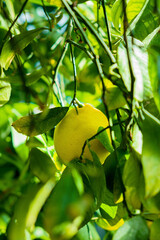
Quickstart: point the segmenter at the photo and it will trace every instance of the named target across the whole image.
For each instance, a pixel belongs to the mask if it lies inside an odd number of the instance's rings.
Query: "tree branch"
[[[105,9],[105,4],[104,0],[102,0],[102,5],[105,19],[105,23],[106,25],[108,38],[110,50],[112,50],[111,36],[109,26],[107,15],[106,8]]]

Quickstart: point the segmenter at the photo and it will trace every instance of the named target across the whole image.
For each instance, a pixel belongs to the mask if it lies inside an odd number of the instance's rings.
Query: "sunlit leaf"
[[[123,181],[126,189],[125,193],[128,206],[132,209],[140,209],[141,205],[140,198],[139,200],[138,190],[140,178],[140,173],[141,169],[139,160],[138,159],[135,154],[132,153],[126,163],[124,168],[123,175]]]
[[[122,0],[116,0],[112,8],[112,20],[114,25],[118,30],[119,28],[119,20],[122,15],[123,11],[122,2]]]
[[[8,240],[16,240],[18,235],[19,239],[26,239],[25,236],[25,232],[27,228],[31,228],[34,225],[40,210],[45,202],[54,186],[54,184],[53,180],[49,180],[47,183],[43,184],[33,184],[29,185],[27,190],[22,195],[18,200],[15,206],[14,213],[9,224],[7,232]]]
[[[126,8],[127,18],[129,23],[139,14],[143,6],[146,1],[147,0],[138,0],[140,1],[134,0],[129,0],[129,1]]]
[[[68,110],[68,107],[58,107],[50,109],[49,109],[42,113],[32,115],[20,118],[20,119],[14,122],[13,122],[12,126],[20,133],[24,134],[31,137],[44,133],[50,130],[56,125],[60,122],[60,120],[64,117]]]
[[[104,218],[105,218],[105,213],[111,217],[113,219],[114,219],[117,213],[118,206],[117,205],[113,206],[110,206],[105,204],[101,204],[100,209],[101,207],[101,213]],[[103,213],[104,211],[104,215]]]
[[[97,225],[104,229],[108,231],[114,231],[118,229],[124,224],[124,220],[122,219],[120,219],[117,223],[113,224],[113,225],[109,223],[106,219],[102,218],[101,218],[96,221]]]
[[[142,41],[145,38],[155,29],[159,26],[159,23],[160,19],[158,15],[154,14],[155,5],[154,7],[155,1],[150,0],[146,0],[142,10],[135,18],[133,22],[132,22],[128,31],[132,31],[132,33],[134,36],[136,38]]]
[[[147,113],[146,115],[145,113],[145,119],[143,122],[142,127],[143,139],[142,158],[142,162],[145,180],[146,187],[146,191],[145,196],[147,197],[151,197],[153,196],[160,191],[160,178],[159,174],[160,170],[160,160],[159,156],[160,142],[160,121],[156,120],[153,116]]]
[[[105,97],[107,105],[108,105],[108,109],[111,110],[116,109],[122,107],[126,104],[126,101],[121,90],[116,86],[108,88],[107,88]]]
[[[26,31],[20,34],[13,37],[13,38],[6,42],[5,43],[2,49],[0,60],[0,65],[7,70],[10,65],[16,54],[20,54],[20,53],[35,37],[45,29],[43,28],[38,28],[33,30],[27,31]]]
[[[127,38],[130,44],[130,57],[133,71],[135,79],[134,90],[134,97],[140,101],[142,101],[148,99],[152,97],[152,90],[148,72],[148,55],[141,42],[137,41],[137,40],[133,42],[133,46],[131,38]],[[123,45],[122,43],[121,43],[118,49],[118,61],[119,69],[123,79],[124,83],[128,90],[129,91],[131,91],[131,80],[129,67],[127,53],[126,49]]]
[[[42,4],[42,0],[30,0],[30,2],[40,5],[43,5],[44,2],[45,7],[46,6],[50,6],[61,7],[63,5],[61,1],[62,0],[43,0],[43,2]]]
[[[12,143],[14,148],[16,153],[17,153],[20,158],[24,161],[26,161],[28,157],[29,151],[28,147],[26,145],[26,136],[23,135],[18,133],[14,128],[11,129]]]
[[[139,128],[137,124],[134,124],[132,131],[132,147],[135,151],[141,155],[142,153],[142,148],[143,138],[142,133]]]
[[[5,104],[5,103],[9,101],[11,93],[11,85],[8,83],[4,81],[1,81],[0,79],[0,107]]]
[[[152,86],[154,99],[156,104],[159,111],[160,113],[160,71],[159,73],[160,65],[160,37],[159,35],[160,27],[158,28],[157,28],[155,32],[154,32],[152,36],[151,36],[145,40],[145,43],[149,43],[147,44],[149,55],[149,72],[151,83]]]

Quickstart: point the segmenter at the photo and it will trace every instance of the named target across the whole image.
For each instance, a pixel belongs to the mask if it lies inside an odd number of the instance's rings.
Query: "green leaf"
[[[12,143],[15,150],[15,151],[22,160],[25,161],[27,160],[29,154],[29,150],[27,146],[26,145],[26,136],[20,134],[13,128],[11,128]]]
[[[53,180],[50,180],[44,184],[33,184],[29,185],[27,190],[22,195],[18,200],[16,203],[13,216],[12,217],[8,227],[7,234],[8,240],[17,240],[17,235],[19,239],[20,240],[26,240],[25,232],[27,228],[30,229],[35,223],[38,215],[41,209],[49,195],[52,190],[54,186],[54,184]]]
[[[62,7],[63,5],[61,1],[62,0],[43,0],[45,6],[49,6]],[[43,4],[41,0],[30,0],[30,2],[40,5],[44,5]]]
[[[41,139],[40,139],[37,137],[33,137],[29,138],[27,141],[26,139],[26,143],[27,147],[31,148],[29,149],[39,147],[40,148],[44,148],[45,146],[45,142],[42,142]]]
[[[140,178],[140,174],[141,168],[140,163],[137,157],[134,153],[131,153],[129,158],[126,162],[123,173],[123,180],[125,187],[126,191],[125,192],[126,201],[128,205],[131,209],[132,210],[136,209],[140,209],[141,205],[140,198],[139,200],[138,190]]]
[[[15,76],[10,75],[6,77],[0,77],[0,81],[3,80],[1,81],[8,82],[14,84],[19,84],[23,85],[24,83],[23,81],[25,81],[25,84],[27,86],[29,86],[33,84],[39,80],[43,75],[47,74],[47,73],[49,69],[50,68],[42,68],[38,70],[33,70],[35,71],[31,73],[23,76],[24,77],[22,80],[22,76],[18,75],[13,75]]]
[[[45,153],[36,148],[32,148],[29,155],[30,164],[30,168],[33,174],[39,178],[42,182],[45,182],[49,180],[49,178],[53,178],[55,174],[56,170],[56,168],[52,159]]]
[[[132,147],[140,156],[142,153],[142,148],[143,138],[142,133],[139,128],[139,127],[136,123],[133,125],[132,132]]]
[[[159,155],[160,147],[160,121],[146,111],[144,113],[145,115],[145,119],[142,124],[143,143],[142,154],[142,162],[144,175],[145,179],[146,189],[145,196],[147,197],[151,197],[158,193],[160,190],[160,178],[159,174],[160,170],[160,159]]]
[[[49,199],[48,199],[44,208],[44,220],[45,228],[49,233],[52,239],[62,239],[64,238],[69,239],[75,235],[85,218],[86,217],[90,216],[88,221],[89,221],[93,213],[90,209],[91,205],[93,201],[88,194],[80,195],[80,193],[75,182],[75,179],[72,173],[72,168],[67,167],[64,171],[59,181],[53,190],[51,194]]]
[[[149,76],[148,67],[148,54],[142,43],[139,41],[134,39],[133,45],[132,43],[132,39],[129,37],[128,39],[130,48],[129,49],[130,57],[133,71],[135,79],[134,90],[134,98],[140,101],[146,100],[152,97],[152,90]],[[119,70],[122,76],[122,78],[126,87],[127,87],[128,91],[131,91],[131,80],[128,61],[127,53],[126,49],[122,43],[121,43],[118,48],[118,62]]]
[[[5,103],[9,101],[11,93],[11,85],[8,83],[4,81],[1,81],[0,79],[0,107],[4,105]]]
[[[105,204],[101,204],[100,209],[101,209],[101,213],[103,217],[104,218],[108,219],[105,217],[105,213],[107,213],[108,216],[109,214],[109,218],[110,216],[113,220],[114,219],[117,213],[118,206],[117,205],[113,206],[110,206]],[[102,211],[103,210],[105,211]]]
[[[104,226],[101,227],[105,229],[106,229],[107,229],[107,223],[108,224],[112,227],[116,229],[112,229],[115,230],[121,226],[124,222],[123,218],[126,213],[124,210],[123,204],[121,203],[115,206],[110,206],[104,205],[102,204],[100,208],[100,212],[102,217],[102,221],[101,223],[101,218],[99,219],[97,223],[99,223],[103,225],[103,221],[104,223],[106,222],[106,228],[105,228],[105,224]],[[109,229],[107,230],[112,230],[111,229],[108,228]]]
[[[144,195],[144,198],[142,200],[144,208],[150,213],[155,214],[157,214],[157,217],[160,213],[160,193],[156,194],[154,197],[148,198],[146,199]]]
[[[13,37],[13,38],[6,42],[3,47],[1,53],[0,61],[0,65],[7,70],[10,65],[16,54],[20,54],[21,51],[43,30],[45,29],[43,28],[37,28],[39,29],[29,30],[31,31],[26,31]]]
[[[125,156],[126,152],[122,149],[121,148],[117,148],[116,151],[112,152],[107,158],[104,164],[104,169],[106,181],[107,187],[112,193],[114,190],[114,184],[116,176],[117,170],[117,168],[120,168],[119,170],[121,170],[121,167],[123,168],[125,160]]]
[[[156,46],[160,47],[160,44],[158,40],[159,40],[159,34],[158,34],[160,30],[160,26],[158,27],[146,37],[143,41],[144,46],[147,48],[153,45],[153,46],[158,45]],[[156,44],[154,43],[156,42]],[[156,38],[156,41],[155,40]]]
[[[142,41],[143,40],[152,32],[159,26],[160,17],[156,14],[154,13],[155,5],[154,6],[155,2],[154,0],[146,0],[144,5],[141,11],[140,12],[135,18],[128,29],[128,33],[131,32],[132,32],[133,36],[138,39]]]
[[[107,88],[105,97],[108,107],[109,111],[110,110],[116,109],[122,107],[126,104],[126,101],[121,90],[120,91],[119,87],[115,86],[113,87],[111,87]]]
[[[44,133],[50,130],[56,125],[60,122],[67,112],[69,108],[67,107],[54,107],[56,108],[49,109],[41,113],[33,115],[23,117],[18,120],[14,121],[12,125],[18,132],[24,134],[28,136],[33,137],[40,134]]]
[[[110,140],[106,131],[102,131],[104,129],[103,127],[99,127],[99,128],[97,133],[101,131],[103,132],[99,133],[96,137],[96,139],[98,139],[102,144],[109,152],[113,152],[113,148],[111,144]]]
[[[160,70],[159,72],[160,66],[160,37],[157,31],[158,30],[159,32],[160,28],[160,26],[151,37],[152,38],[146,39],[145,43],[148,43],[149,61],[149,72],[151,83],[152,86],[154,99],[156,104],[159,111],[160,113]]]
[[[149,236],[149,230],[146,223],[142,217],[138,216],[134,217],[133,217],[124,223],[116,232],[113,237],[113,240],[144,240],[148,240]]]
[[[150,240],[159,240],[160,238],[160,219],[156,219],[158,220],[155,220],[151,226],[150,232],[151,230],[150,235]]]
[[[138,0],[140,1],[134,0],[129,0],[129,1],[126,8],[127,18],[129,23],[139,14],[142,8],[146,1],[147,0]]]
[[[123,13],[122,0],[116,0],[113,5],[112,10],[112,20],[115,27],[115,28],[119,29],[119,20]]]
[[[95,86],[94,86],[92,82],[92,84],[90,83],[78,82],[77,85],[77,91],[86,92],[88,92],[92,94],[95,94]],[[66,90],[74,90],[74,82],[72,82],[66,85]]]
[[[5,36],[7,32],[7,29],[3,28],[5,27],[0,27],[0,49],[3,42],[3,39]]]
[[[79,230],[75,237],[71,240],[89,240],[93,239],[96,240],[100,240],[100,236],[98,234],[94,225],[95,224],[93,224],[89,222],[89,223]]]
[[[93,157],[93,162],[89,160],[85,163],[85,164],[78,161],[73,162],[69,163],[83,176],[84,176],[85,185],[88,190],[94,197],[95,205],[95,209],[98,209],[102,202],[105,196],[107,199],[106,185],[104,171],[103,167],[99,161],[98,157],[97,156],[94,152],[91,151],[91,153]],[[110,204],[110,203],[111,202],[107,203]]]

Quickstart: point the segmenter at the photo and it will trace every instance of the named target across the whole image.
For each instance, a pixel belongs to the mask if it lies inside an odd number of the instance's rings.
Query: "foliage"
[[[160,233],[160,156],[159,152],[160,144],[160,11],[159,1],[153,0],[58,0],[8,0],[0,2],[0,173],[0,239],[17,240],[29,240],[33,239],[52,240],[61,240],[70,239],[75,240],[106,239],[121,240],[127,239],[132,240],[143,239],[158,240]],[[81,156],[73,160],[67,167],[62,164],[55,150],[53,138],[55,126],[63,119],[69,108],[81,106],[81,103],[89,103],[103,112],[108,117],[111,136],[111,146],[108,141],[108,137],[101,126],[96,134],[83,143],[89,147],[91,139],[98,139],[110,153],[102,166],[95,152],[91,151],[93,161],[81,161]]]

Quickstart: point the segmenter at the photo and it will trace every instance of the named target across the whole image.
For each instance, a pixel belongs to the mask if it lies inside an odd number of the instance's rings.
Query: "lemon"
[[[106,127],[109,125],[107,117],[99,110],[95,108],[89,104],[85,104],[83,107],[75,109],[75,108],[71,109],[55,128],[54,137],[54,141],[55,149],[62,162],[67,165],[67,163],[76,158],[79,158],[82,152],[82,149],[86,140],[90,138],[98,132],[99,127]],[[89,142],[91,150],[93,150],[97,155],[102,163],[104,162],[109,153],[98,139],[95,139]],[[83,158],[85,159],[92,160],[92,156],[87,145],[84,151]],[[110,139],[109,128],[106,131]]]

